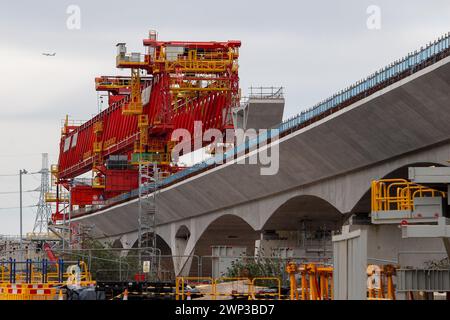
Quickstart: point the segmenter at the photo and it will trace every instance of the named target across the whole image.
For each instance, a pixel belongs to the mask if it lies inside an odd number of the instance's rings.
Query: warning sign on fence
[[[145,273],[149,273],[150,271],[150,261],[144,261],[143,264],[143,272]]]

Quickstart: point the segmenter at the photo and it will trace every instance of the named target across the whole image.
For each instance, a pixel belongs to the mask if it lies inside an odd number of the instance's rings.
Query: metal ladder
[[[139,264],[143,271],[143,258],[147,259],[151,262],[148,271],[151,277],[157,277],[159,268],[160,256],[158,253],[156,239],[156,218],[157,210],[156,201],[158,190],[157,191],[159,171],[156,164],[148,162],[139,162],[139,197],[138,220],[138,244]]]

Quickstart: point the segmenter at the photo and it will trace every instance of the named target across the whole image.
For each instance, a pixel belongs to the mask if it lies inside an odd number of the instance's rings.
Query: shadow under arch
[[[442,164],[427,162],[418,162],[416,163],[412,163],[398,168],[390,172],[384,176],[376,179],[380,179],[378,180],[385,179],[408,179],[408,168],[411,167],[431,167],[429,166],[443,167]],[[368,189],[356,204],[350,212],[349,216],[353,214],[367,214],[371,212],[371,181],[367,182]]]
[[[340,211],[327,201],[319,197],[311,195],[301,195],[292,198],[283,203],[278,209],[274,211],[264,224],[262,230],[284,230],[293,231],[298,230],[301,223],[306,220],[311,221],[337,223],[341,221],[342,215]]]
[[[186,225],[181,225],[178,229],[175,235],[175,252],[182,253],[184,253],[191,235],[191,233],[189,229]]]
[[[123,249],[123,245],[121,241],[119,240],[121,239],[116,239],[112,244],[112,248],[117,249]]]
[[[187,241],[189,240],[191,234],[189,228],[185,225],[181,225],[178,229],[176,233],[175,237]]]
[[[342,226],[343,216],[340,211],[327,201],[317,196],[309,195],[299,195],[288,200],[276,209],[263,225],[262,231],[263,233],[257,249],[258,253],[264,256],[274,256],[287,259],[291,257],[298,259],[305,259],[305,261],[330,261],[332,257],[331,236],[333,231],[337,230]]]
[[[157,234],[156,237],[156,246],[158,250],[160,250],[161,255],[161,259],[159,261],[159,276],[158,274],[160,280],[171,280],[175,279],[175,273],[172,256],[172,250],[168,244],[161,236]],[[139,240],[135,240],[137,241],[133,245],[132,249],[137,249]],[[139,252],[136,250],[129,251],[137,257]],[[143,256],[143,260],[147,259],[145,253]],[[151,235],[149,234],[144,234],[144,237]]]
[[[194,256],[198,256],[201,267],[197,266],[195,258],[190,268],[189,276],[197,276],[208,277],[213,276],[213,268],[215,268],[216,273],[224,270],[226,263],[222,259],[212,258],[213,250],[217,251],[221,248],[222,253],[232,256],[244,254],[250,256],[254,256],[255,241],[259,239],[259,232],[255,231],[245,220],[235,215],[228,214],[220,217],[209,224],[196,243],[194,251]],[[222,266],[219,265],[222,260]],[[213,259],[215,263],[213,265]]]

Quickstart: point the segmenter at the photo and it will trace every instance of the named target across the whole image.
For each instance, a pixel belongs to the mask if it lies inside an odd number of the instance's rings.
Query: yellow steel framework
[[[167,52],[167,48],[162,48],[157,56],[156,51],[153,57],[148,59],[151,63],[153,72],[158,73],[163,70],[159,69],[163,66],[165,72],[173,73],[177,73],[180,69],[184,72],[193,74],[200,73],[207,73],[211,74],[218,73],[223,73],[230,69],[234,71],[237,70],[238,66],[236,61],[239,56],[239,52],[238,48],[231,48],[226,52],[208,52],[198,51],[194,49],[188,51],[187,56],[183,54],[179,54],[175,57]]]
[[[171,154],[167,153],[136,153],[132,155],[131,164],[134,164],[133,165],[155,163],[163,165],[169,165],[171,161]]]
[[[140,69],[133,68],[131,71],[131,81],[130,85],[131,87],[130,102],[123,107],[122,112],[123,115],[141,115],[143,112],[143,108],[141,90],[141,86]]]
[[[146,69],[150,63],[150,56],[146,55],[141,55],[140,53],[138,59],[134,59],[132,54],[123,54],[125,55],[118,54],[116,58],[116,67],[119,68],[123,68],[142,69]]]
[[[287,265],[286,270],[290,277],[290,300],[299,300],[299,296],[297,288],[297,280],[295,276],[299,272],[301,276],[301,300],[333,300],[333,268],[329,266],[320,265],[312,263],[308,264],[304,264],[298,268],[297,263],[291,262]]]
[[[237,73],[238,67],[239,48],[204,49],[200,48],[189,48],[182,45],[177,46],[169,43],[159,43],[149,47],[148,54],[143,55],[138,53],[127,54],[125,43],[119,43],[116,64],[118,68],[131,68],[131,75],[130,80],[120,79],[99,78],[96,82],[98,87],[113,89],[119,89],[124,86],[130,86],[130,102],[122,107],[122,115],[138,116],[139,140],[134,143],[134,154],[140,157],[131,159],[133,164],[137,164],[141,161],[148,161],[163,165],[169,165],[171,161],[171,145],[165,148],[155,147],[148,139],[149,128],[159,123],[156,117],[150,124],[148,116],[143,114],[144,105],[142,99],[140,70],[145,70],[153,75],[164,74],[168,75],[168,88],[170,92],[171,106],[175,111],[182,106],[189,107],[189,101],[216,92],[224,92],[233,90],[230,74]],[[152,39],[156,41],[156,34],[151,34]]]
[[[52,164],[50,168],[51,180],[51,186],[52,186],[56,185],[56,181],[58,180],[59,169],[57,164]]]
[[[74,130],[75,129],[82,125],[82,124],[86,122],[82,120],[70,120],[68,115],[67,114],[64,120],[62,120],[62,127],[61,132],[63,137],[64,136],[68,134]]]
[[[381,211],[400,210],[414,210],[414,198],[419,197],[433,197],[437,196],[446,197],[446,193],[423,186],[415,184],[405,179],[382,179],[384,180],[372,181],[371,196],[371,206],[373,212]]]
[[[103,126],[103,122],[99,121],[94,123],[93,130],[94,134],[93,151],[93,160],[92,179],[93,177],[92,183],[92,187],[102,189],[100,188],[105,188],[105,180],[101,171],[101,167],[103,163],[102,156],[103,147],[102,134],[104,129]]]
[[[59,285],[63,285],[68,283],[74,281],[74,274],[67,272],[63,272],[62,283],[58,281],[59,277],[59,268],[58,264],[55,264],[55,268],[53,272],[49,272],[45,275],[40,271],[36,271],[32,265],[31,270],[31,280],[30,284]],[[10,283],[10,270],[3,266],[0,266],[0,287],[7,287],[13,285],[25,285],[29,284],[26,282],[27,277],[26,272],[15,272],[15,278],[16,280],[14,284]],[[92,279],[92,276],[88,269],[87,265],[84,261],[80,261],[78,264],[81,270],[79,279],[80,279],[79,285],[86,286],[95,285],[96,282]],[[47,281],[44,283],[43,281],[46,276]]]
[[[135,153],[144,153],[146,150],[147,145],[148,147],[148,132],[149,122],[148,115],[144,114],[140,114],[142,115],[138,115],[138,127],[140,132],[139,133],[139,140],[136,144],[134,150]]]

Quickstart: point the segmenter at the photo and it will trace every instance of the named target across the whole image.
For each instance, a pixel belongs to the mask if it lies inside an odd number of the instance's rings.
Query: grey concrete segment
[[[285,102],[284,99],[250,99],[245,111],[246,113],[244,118],[245,122],[244,129],[270,129],[276,127],[282,120],[284,109]]]
[[[229,214],[240,217],[255,230],[262,230],[269,219],[283,204],[296,197],[313,196],[324,200],[342,214],[356,209],[369,211],[368,205],[358,206],[369,190],[371,180],[382,178],[397,169],[416,164],[432,164],[447,165],[450,158],[450,57],[439,62],[377,93],[309,126],[280,139],[280,170],[275,176],[260,176],[260,165],[243,165],[232,162],[181,182],[161,191],[158,198],[158,231],[170,246],[175,249],[175,235],[180,225],[186,225],[191,234],[184,253],[192,254],[196,242],[211,223],[222,216]],[[112,237],[134,232],[137,228],[137,208],[135,200],[75,220],[96,225],[99,237]]]
[[[279,125],[282,121],[285,103],[285,98],[268,98],[262,99],[254,98],[250,98],[245,104],[233,110],[233,119],[235,128],[242,129],[270,129]]]

